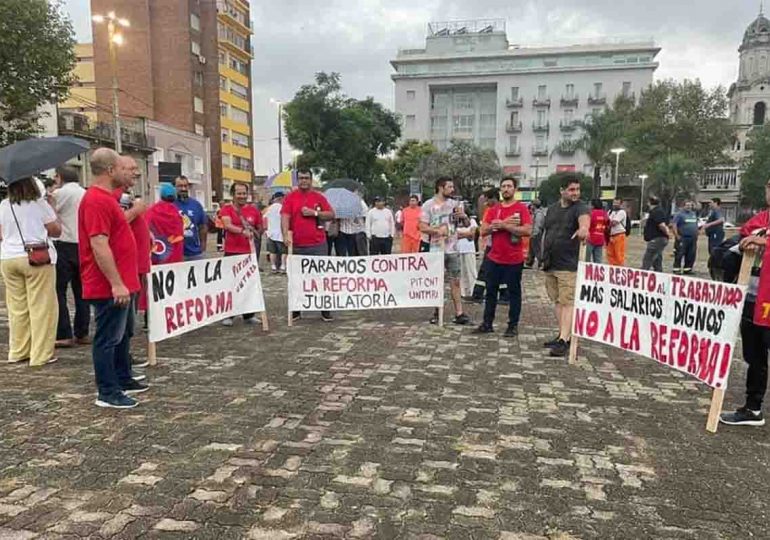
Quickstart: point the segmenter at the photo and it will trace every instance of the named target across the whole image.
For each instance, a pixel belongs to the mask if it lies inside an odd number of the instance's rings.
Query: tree
[[[72,74],[76,59],[74,51],[75,39],[71,22],[64,16],[59,0],[3,0],[0,4],[0,147],[31,136],[39,131],[37,108],[44,104],[64,98],[75,80]]]
[[[693,198],[698,191],[697,174],[700,168],[698,163],[680,154],[669,154],[654,161],[648,193],[656,195],[661,201],[661,205],[668,213],[673,202],[683,199]]]
[[[743,162],[743,172],[741,179],[740,198],[743,205],[755,208],[765,208],[767,204],[765,198],[765,186],[770,176],[770,128],[762,126],[752,128],[747,142],[747,148],[751,149],[751,153]]]
[[[562,179],[566,176],[573,176],[577,173],[565,172],[560,172],[551,175],[540,184],[539,193],[539,197],[544,206],[554,203],[559,200]],[[579,174],[581,181],[581,200],[588,201],[591,199],[594,179],[590,176]]]
[[[389,182],[393,195],[405,195],[409,193],[409,182],[410,178],[415,177],[419,166],[422,160],[426,157],[438,151],[430,142],[425,141],[407,140],[396,151],[392,158],[381,159],[380,166],[382,170]]]
[[[400,125],[397,116],[370,98],[359,100],[346,97],[341,93],[340,76],[336,73],[327,74],[322,72],[316,74],[315,83],[302,86],[291,101],[284,106],[284,119],[286,134],[291,145],[303,152],[299,159],[300,165],[311,166],[323,170],[322,179],[345,177],[356,179],[366,185],[378,178],[377,157],[393,150],[400,135]]]
[[[503,173],[495,151],[490,149],[482,149],[468,142],[454,139],[447,150],[433,153],[423,158],[417,168],[417,175],[424,181],[424,192],[432,193],[434,181],[443,176],[447,176],[453,179],[458,194],[470,200],[475,200],[482,190],[483,186],[498,183]]]

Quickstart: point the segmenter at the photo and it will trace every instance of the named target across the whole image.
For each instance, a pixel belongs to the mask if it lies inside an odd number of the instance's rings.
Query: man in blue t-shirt
[[[707,221],[703,226],[703,230],[707,234],[709,254],[711,254],[714,248],[720,245],[724,240],[725,235],[724,228],[725,220],[721,211],[721,198],[713,198],[710,203],[710,212],[708,216]]]
[[[695,263],[698,234],[698,219],[693,209],[694,205],[692,201],[686,201],[682,210],[674,217],[673,224],[673,231],[676,239],[675,250],[675,259],[673,273],[680,273],[691,274]]]
[[[189,179],[183,175],[175,178],[175,184],[177,192],[177,199],[175,203],[181,214],[184,226],[184,261],[197,260],[202,258],[206,248],[207,238],[207,223],[208,219],[201,203],[189,196]]]

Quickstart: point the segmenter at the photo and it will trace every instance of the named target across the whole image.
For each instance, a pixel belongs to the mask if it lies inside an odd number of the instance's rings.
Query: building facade
[[[442,150],[455,138],[470,141],[481,147],[495,150],[506,173],[518,175],[523,187],[533,188],[550,174],[561,171],[593,172],[593,167],[586,155],[569,144],[581,135],[575,122],[600,111],[621,95],[632,99],[652,83],[659,49],[652,40],[644,41],[588,44],[553,47],[524,47],[509,44],[503,20],[430,23],[424,49],[401,49],[393,62],[396,112],[402,117],[404,139],[429,140]]]
[[[68,98],[59,104],[59,111],[83,115],[91,121],[97,121],[97,103],[94,58],[93,43],[87,43],[75,44],[76,64],[73,73],[78,80],[69,91]]]
[[[176,129],[207,137],[210,141],[210,160],[211,196],[214,201],[229,198],[229,186],[234,182],[252,183],[253,148],[251,118],[251,87],[250,70],[252,54],[251,44],[250,9],[248,0],[91,0],[92,14],[114,13],[129,20],[131,26],[122,30],[126,45],[119,48],[117,67],[121,117],[148,119]],[[111,68],[106,25],[95,23],[93,27],[93,59],[98,121],[112,123],[111,104]]]

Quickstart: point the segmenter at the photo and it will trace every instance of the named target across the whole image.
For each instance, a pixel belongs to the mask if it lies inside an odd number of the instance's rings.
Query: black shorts
[[[281,254],[286,254],[287,250],[284,242],[276,241],[267,238],[266,245],[268,252],[276,255]]]

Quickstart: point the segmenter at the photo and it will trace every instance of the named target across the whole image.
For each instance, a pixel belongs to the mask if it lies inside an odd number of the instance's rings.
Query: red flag
[[[176,206],[172,202],[160,201],[148,208],[146,218],[153,237],[152,252],[152,261],[153,265],[182,262],[184,257],[184,227],[182,218]]]
[[[753,320],[754,324],[765,327],[770,327],[770,250],[766,247],[763,255],[759,279],[758,291],[755,304]],[[763,211],[752,218],[741,230],[742,236],[752,234],[756,234],[756,229],[761,228],[766,231],[770,224],[770,211]]]

